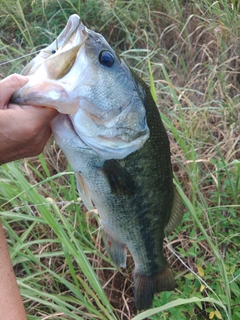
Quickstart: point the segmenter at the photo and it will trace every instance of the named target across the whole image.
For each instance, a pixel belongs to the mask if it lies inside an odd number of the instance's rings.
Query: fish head
[[[55,108],[70,119],[77,136],[88,146],[104,159],[123,158],[143,145],[150,135],[146,121],[146,112],[142,96],[139,92],[137,85],[130,69],[126,64],[114,51],[102,35],[88,29],[77,15],[71,15],[65,28],[53,43],[39,53],[24,69],[22,74],[28,76],[29,82],[12,96],[11,101],[15,103],[51,107]],[[64,132],[64,123],[69,123],[69,121],[62,122],[62,130],[58,131],[61,126],[55,125],[56,121],[62,121],[63,117],[57,117],[52,126],[55,137]],[[64,140],[60,137],[59,141]]]

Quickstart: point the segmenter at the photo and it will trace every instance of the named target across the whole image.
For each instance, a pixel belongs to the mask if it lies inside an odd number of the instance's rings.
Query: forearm
[[[27,319],[22,300],[18,287],[12,266],[8,250],[7,244],[1,222],[0,223],[0,320],[25,320]]]

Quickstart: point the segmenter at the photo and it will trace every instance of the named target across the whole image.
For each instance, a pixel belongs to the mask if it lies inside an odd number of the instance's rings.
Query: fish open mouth
[[[51,107],[55,108],[61,113],[68,114],[77,112],[78,106],[77,102],[67,103],[71,101],[68,90],[65,90],[65,86],[71,85],[71,79],[69,79],[68,74],[72,68],[79,54],[79,51],[83,48],[88,37],[88,31],[78,15],[72,15],[69,19],[66,26],[54,42],[40,52],[23,70],[21,74],[26,76],[29,78],[29,82],[23,87],[13,94],[10,101],[20,105],[29,105]]]

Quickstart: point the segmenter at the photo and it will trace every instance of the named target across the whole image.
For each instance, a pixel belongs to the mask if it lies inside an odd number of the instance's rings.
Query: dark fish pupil
[[[52,50],[51,53],[54,54],[56,53],[56,50]]]
[[[106,51],[102,51],[99,56],[99,60],[102,65],[104,66],[111,67],[113,65],[114,61],[114,57],[111,52]]]

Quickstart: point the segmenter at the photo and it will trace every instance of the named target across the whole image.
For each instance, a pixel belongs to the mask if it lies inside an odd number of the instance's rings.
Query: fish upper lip
[[[61,39],[62,35],[60,34],[56,41],[56,47],[58,47],[58,42],[60,43],[59,48],[59,49],[63,51],[68,50],[68,48],[71,43],[75,43],[74,47],[75,46],[79,46],[79,50],[82,47],[88,38],[87,28],[85,26],[81,21],[80,19],[79,22],[78,26],[76,26],[74,30],[71,30],[67,37],[63,39],[63,43],[61,45]],[[79,41],[76,41],[78,37],[80,38]]]
[[[49,55],[49,54],[52,50],[61,51],[65,51],[69,49],[69,47],[75,46],[79,46],[80,49],[88,38],[88,34],[86,26],[83,23],[78,15],[75,14],[71,16],[67,25],[53,43],[47,47],[42,50],[41,50],[40,54],[42,53],[43,57],[41,58],[46,59],[45,54]]]
[[[62,49],[69,41],[74,34],[78,31],[83,31],[83,33],[86,32],[86,28],[85,26],[82,22],[80,18],[77,14],[73,14],[70,18],[67,26],[66,27],[60,34],[57,38],[56,42],[56,44],[60,43],[59,44]]]

